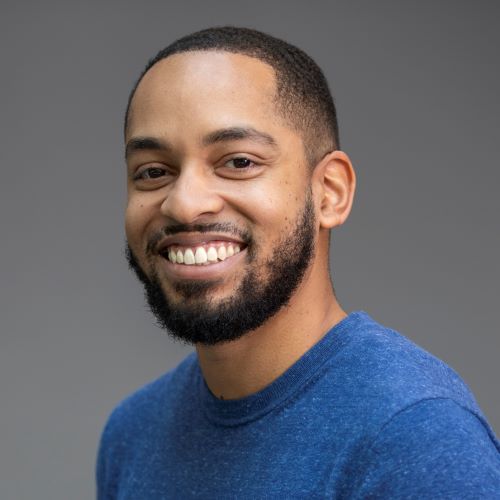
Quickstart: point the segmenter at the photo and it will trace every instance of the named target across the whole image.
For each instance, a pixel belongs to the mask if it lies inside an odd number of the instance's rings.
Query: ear
[[[318,215],[319,219],[320,227],[328,229],[341,225],[347,218],[351,210],[356,186],[356,178],[354,170],[349,157],[344,152],[336,150],[330,153],[323,158],[317,165],[312,174],[312,183],[315,200],[319,209]]]

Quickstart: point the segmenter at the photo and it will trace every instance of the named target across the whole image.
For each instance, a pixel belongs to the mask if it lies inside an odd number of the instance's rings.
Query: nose
[[[213,215],[221,211],[223,207],[223,200],[214,188],[214,182],[211,178],[210,173],[204,172],[202,168],[186,168],[181,171],[176,179],[170,187],[165,198],[162,203],[161,208],[162,214],[178,223],[186,224],[193,223],[202,216],[209,214]]]

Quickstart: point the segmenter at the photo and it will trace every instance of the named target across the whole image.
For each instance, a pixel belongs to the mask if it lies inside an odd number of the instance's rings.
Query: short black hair
[[[277,86],[276,104],[279,112],[291,127],[302,135],[306,157],[310,165],[314,167],[319,160],[330,151],[340,148],[338,126],[335,105],[324,74],[317,64],[302,50],[282,40],[256,30],[240,27],[226,26],[205,29],[182,37],[160,51],[148,63],[130,93],[125,116],[125,132],[127,127],[131,103],[136,90],[144,75],[158,62],[174,54],[192,51],[223,51],[241,54],[256,58],[270,65],[275,71]]]

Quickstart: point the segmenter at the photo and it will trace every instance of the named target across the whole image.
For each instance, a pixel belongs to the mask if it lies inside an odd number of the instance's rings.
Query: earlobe
[[[323,158],[314,170],[312,180],[316,191],[319,210],[319,219],[320,227],[327,229],[343,224],[347,218],[351,210],[356,186],[356,178],[354,170],[349,157],[343,151],[333,151]]]

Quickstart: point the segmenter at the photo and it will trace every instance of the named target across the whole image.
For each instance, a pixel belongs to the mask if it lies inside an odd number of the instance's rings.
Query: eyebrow
[[[132,153],[143,150],[163,151],[167,151],[171,149],[169,145],[165,141],[161,140],[151,137],[136,137],[128,141],[126,146],[125,153],[125,158],[128,158]]]
[[[259,131],[251,127],[231,127],[216,130],[216,131],[210,133],[203,138],[202,143],[206,146],[222,142],[244,140],[248,140],[260,143],[267,146],[270,146],[277,149],[278,145],[275,139],[270,135],[264,132]]]
[[[203,137],[201,142],[205,146],[226,142],[244,140],[248,140],[278,149],[278,145],[275,139],[270,135],[264,132],[259,131],[251,127],[230,127],[216,130]],[[138,151],[161,151],[166,152],[172,149],[168,142],[154,137],[138,137],[128,140],[125,151],[125,158]]]

